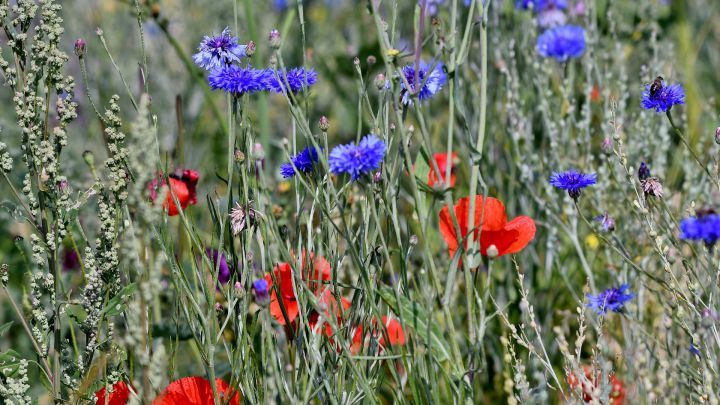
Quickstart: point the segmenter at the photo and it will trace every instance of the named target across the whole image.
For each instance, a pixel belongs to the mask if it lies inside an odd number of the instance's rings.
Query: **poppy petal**
[[[154,405],[214,405],[214,398],[212,388],[210,383],[206,378],[196,376],[182,378],[171,383],[165,389],[153,402]],[[229,394],[229,386],[222,380],[218,378],[216,381],[216,387],[222,399],[227,400],[225,397]],[[236,405],[239,403],[239,396],[236,392],[229,404]]]
[[[277,320],[280,325],[286,325],[286,320],[283,314],[282,309],[276,295],[274,290],[271,296],[270,309],[271,315]],[[292,323],[297,317],[299,313],[299,309],[297,301],[293,299],[283,299],[283,304],[285,308],[289,322]]]
[[[130,397],[130,389],[126,383],[122,381],[119,381],[112,386],[112,391],[106,399],[106,388],[104,387],[99,390],[95,392],[96,401],[96,405],[105,405],[107,400],[107,405],[125,405],[128,401]]]
[[[503,228],[507,222],[504,204],[498,199],[491,197],[486,198],[484,206],[482,196],[476,196],[475,217],[476,226],[479,226],[479,218],[482,218],[483,222],[482,231],[490,230],[499,230]]]
[[[533,240],[536,232],[536,226],[534,220],[527,216],[520,216],[515,218],[505,225],[505,229],[510,230],[517,231],[517,237],[513,243],[509,246],[506,249],[502,254],[517,253],[526,247],[531,240]]]

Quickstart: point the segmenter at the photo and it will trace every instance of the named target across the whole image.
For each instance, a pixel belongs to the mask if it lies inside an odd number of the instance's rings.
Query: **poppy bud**
[[[498,248],[493,244],[489,245],[486,252],[488,258],[490,259],[494,259],[498,256],[499,252]]]

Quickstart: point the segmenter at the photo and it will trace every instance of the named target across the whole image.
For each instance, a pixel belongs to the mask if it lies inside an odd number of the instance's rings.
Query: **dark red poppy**
[[[123,381],[119,381],[113,385],[109,396],[106,395],[106,387],[103,387],[99,390],[95,392],[96,405],[125,405],[129,400],[131,391],[130,387]]]
[[[286,325],[288,320],[291,324],[298,317],[299,309],[292,283],[292,269],[290,264],[283,262],[274,267],[273,272],[278,283],[281,295],[280,299],[282,302],[287,314],[287,321],[283,315],[279,300],[278,299],[276,290],[273,286],[272,276],[267,273],[265,277],[271,292],[270,311],[271,315],[282,325]],[[331,280],[331,268],[326,259],[320,256],[315,257],[314,253],[310,253],[310,263],[306,267],[305,258],[305,252],[303,252],[302,263],[302,280],[307,281],[309,287],[317,297],[325,287],[323,282]],[[307,269],[314,269],[314,271],[307,271]]]
[[[482,225],[480,235],[480,247],[482,255],[487,255],[487,250],[492,244],[497,248],[498,256],[519,252],[534,238],[536,227],[534,222],[529,216],[519,216],[507,223],[505,208],[502,202],[489,196],[484,202],[482,195],[475,196],[474,233],[474,240],[477,240],[481,221]],[[448,206],[445,206],[440,213],[440,230],[449,248],[450,256],[453,256],[459,247]],[[470,201],[469,196],[459,200],[454,208],[455,214],[463,237],[468,236],[468,217]]]
[[[447,182],[446,172],[447,166],[447,153],[434,153],[434,159],[438,167],[441,177],[443,181]],[[430,164],[430,170],[428,176],[428,185],[432,187],[439,182],[438,176],[434,169],[434,165]],[[457,153],[453,152],[452,155],[451,167],[450,182],[449,186],[452,187],[455,185],[456,177],[454,173],[454,169],[455,163],[458,158]]]
[[[212,388],[210,383],[206,378],[196,376],[182,378],[175,381],[168,385],[162,393],[153,401],[153,405],[215,405]],[[239,405],[239,395],[234,389],[231,394],[228,384],[219,378],[215,380],[216,385],[220,398],[224,404]],[[232,398],[228,403],[228,396],[233,394]]]
[[[596,387],[600,384],[602,375],[599,369],[596,373],[595,378],[592,377],[592,368],[586,365],[582,367],[587,381],[582,381],[583,400],[588,403],[593,402],[592,392],[594,387],[591,387],[588,383],[589,380]],[[626,395],[623,383],[613,375],[610,375],[609,380],[612,385],[612,389],[610,395],[610,405],[622,405]],[[570,388],[574,390],[580,383],[577,377],[574,373],[570,373],[567,378]]]
[[[197,203],[196,186],[199,179],[199,173],[193,170],[186,169],[179,174],[169,174],[169,180],[170,188],[180,204],[182,211],[189,205],[194,205]],[[169,216],[174,216],[179,214],[179,210],[175,203],[169,189],[163,202],[163,208],[167,210]],[[151,193],[151,200],[154,202],[157,198],[157,189],[166,184],[164,178],[158,181],[157,179],[152,181],[149,186]]]
[[[404,345],[406,341],[404,332],[400,323],[397,319],[390,319],[386,316],[382,316],[381,319],[387,330],[388,339],[391,346]],[[365,334],[363,331],[362,326],[358,326],[353,339],[351,351],[354,355],[359,352],[365,340]],[[372,323],[372,338],[378,338],[378,343],[381,347],[385,347],[385,336],[376,325],[376,318],[373,318]]]

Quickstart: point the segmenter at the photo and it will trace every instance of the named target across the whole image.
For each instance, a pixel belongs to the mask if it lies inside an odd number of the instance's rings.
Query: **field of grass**
[[[11,404],[356,404],[720,403],[720,254],[713,248],[720,235],[720,2],[707,0],[0,0],[0,174],[0,402]]]

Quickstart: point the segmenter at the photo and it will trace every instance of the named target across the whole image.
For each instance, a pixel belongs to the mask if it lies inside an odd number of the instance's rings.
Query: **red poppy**
[[[292,269],[289,263],[283,262],[274,267],[273,272],[278,283],[282,302],[287,314],[288,321],[292,323],[298,315],[299,311],[297,300],[292,283]],[[310,259],[311,263],[310,268],[314,268],[314,272],[306,272],[305,259],[305,252],[303,252],[302,263],[302,279],[308,282],[308,286],[318,297],[323,287],[323,282],[331,279],[331,270],[330,265],[325,258],[319,256],[315,258],[314,253],[310,253]],[[272,284],[273,280],[269,273],[265,277],[271,292],[270,313],[281,325],[286,325],[287,321],[283,315],[276,291]]]
[[[187,169],[182,171],[181,174],[169,174],[169,180],[170,188],[175,195],[183,210],[189,205],[193,205],[197,204],[196,187],[200,175],[196,171]],[[169,216],[175,216],[180,214],[169,189],[163,202],[163,208],[167,210]],[[151,190],[151,199],[154,203],[157,197],[157,189],[165,184],[164,178],[159,181],[156,179],[151,182],[149,186]]]
[[[382,316],[381,319],[387,330],[387,335],[391,346],[404,345],[406,341],[404,332],[400,323],[397,319],[390,319],[386,316]],[[360,347],[363,345],[365,338],[365,334],[361,326],[358,327],[353,338],[352,348],[351,352],[354,354],[359,352]],[[373,324],[372,333],[372,338],[378,338],[378,344],[383,347],[385,347],[385,335],[375,326],[377,322],[375,318],[373,318],[372,323]]]
[[[447,165],[447,153],[434,153],[434,159],[438,167],[442,181],[447,181],[446,173]],[[428,175],[428,185],[432,187],[439,182],[438,176],[437,175],[432,164],[430,164],[430,171]],[[451,169],[450,182],[450,187],[453,187],[455,185],[456,177],[454,173],[454,169],[455,163],[458,158],[457,153],[453,152],[452,155]]]
[[[341,305],[338,304],[334,294],[329,289],[325,289],[319,299],[318,305],[322,308],[324,308],[323,312],[326,318],[324,323],[326,336],[332,337],[334,333],[332,326],[327,320],[334,314],[337,320],[337,324],[341,326],[343,312],[349,308],[352,304],[345,298],[340,296]],[[308,317],[308,324],[314,332],[318,332],[316,325],[320,319],[320,314],[314,310]]]
[[[592,402],[593,399],[592,395],[593,387],[589,386],[588,381],[591,381],[596,388],[601,381],[602,373],[598,370],[594,379],[592,377],[592,369],[588,366],[583,366],[583,370],[587,381],[582,381],[583,399],[586,402]],[[612,389],[610,393],[610,405],[621,405],[624,401],[626,395],[623,383],[613,375],[610,375],[609,380],[612,385]],[[567,378],[570,388],[574,390],[579,384],[578,379],[574,373],[570,373]]]
[[[215,405],[212,388],[210,383],[206,378],[196,376],[182,378],[175,381],[168,385],[165,389],[153,402],[154,405]],[[218,378],[216,380],[216,387],[223,403],[228,403],[227,398],[231,393],[228,385],[222,380]],[[232,390],[234,395],[228,404],[233,405],[239,405],[239,396],[236,390]]]
[[[536,227],[534,222],[529,216],[519,216],[507,223],[505,208],[502,202],[490,196],[483,201],[482,195],[475,196],[474,233],[474,240],[477,240],[482,217],[482,225],[480,235],[480,247],[482,255],[486,255],[488,247],[493,245],[497,248],[498,256],[519,252],[534,238]],[[450,256],[453,256],[459,247],[448,206],[445,206],[440,213],[440,230],[449,248]],[[468,217],[470,201],[469,196],[459,200],[454,208],[456,217],[459,224],[462,235],[468,236]]]
[[[591,100],[592,102],[596,102],[600,100],[600,90],[598,86],[596,85],[594,85],[591,92]]]
[[[99,390],[95,392],[96,401],[96,405],[124,405],[128,402],[130,395],[131,390],[125,382],[119,381],[113,385],[110,394],[106,398],[106,387],[103,387]]]

